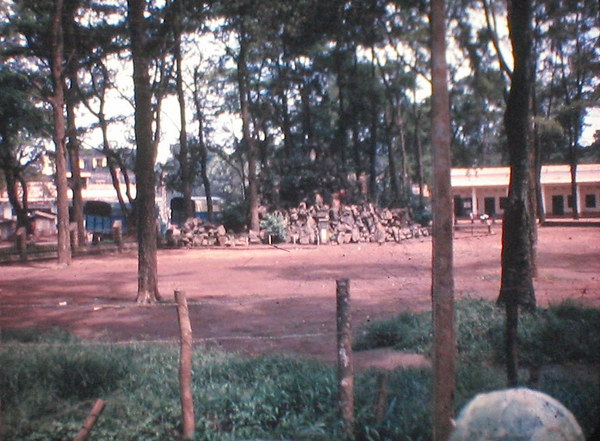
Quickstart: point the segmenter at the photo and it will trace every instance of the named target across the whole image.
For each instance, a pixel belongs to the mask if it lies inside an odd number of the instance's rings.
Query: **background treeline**
[[[287,208],[320,194],[342,193],[350,203],[365,198],[381,206],[423,205],[422,199],[413,197],[430,179],[430,96],[429,5],[427,1],[335,0],[325,2],[310,0],[261,2],[256,0],[214,1],[165,0],[151,2],[145,24],[148,43],[144,46],[149,68],[153,141],[161,155],[156,178],[189,199],[194,195],[209,196],[218,195],[251,209],[250,226],[258,221],[258,204]],[[92,147],[106,156],[113,181],[132,180],[135,159],[133,83],[128,4],[124,1],[64,0],[62,10],[62,61],[67,150],[74,176],[69,183],[77,195],[81,184],[78,178],[80,150]],[[582,146],[585,116],[597,103],[600,66],[599,5],[595,0],[560,1],[550,0],[535,3],[535,80],[532,107],[537,164],[598,161],[598,143]],[[465,167],[507,165],[503,119],[512,70],[505,1],[455,0],[448,2],[449,48],[453,165]],[[22,212],[26,201],[17,197],[16,187],[39,171],[42,157],[52,133],[51,104],[57,93],[52,78],[51,22],[56,3],[48,0],[5,1],[0,8],[0,167],[16,213]],[[136,198],[118,193],[125,213],[130,214]]]

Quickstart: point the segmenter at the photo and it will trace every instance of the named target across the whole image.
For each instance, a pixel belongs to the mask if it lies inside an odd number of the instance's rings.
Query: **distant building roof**
[[[510,167],[487,167],[485,168],[453,168],[451,172],[451,184],[453,188],[487,187],[508,186],[510,178]],[[542,167],[541,174],[541,183],[546,185],[551,184],[567,184],[571,182],[570,165],[547,165]],[[577,174],[576,179],[578,183],[600,183],[600,164],[580,164],[577,168]]]

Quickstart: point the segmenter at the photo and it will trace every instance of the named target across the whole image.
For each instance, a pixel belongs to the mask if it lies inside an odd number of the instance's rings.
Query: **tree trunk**
[[[179,135],[180,149],[178,157],[180,168],[180,175],[182,183],[182,192],[184,200],[186,217],[190,218],[195,216],[195,207],[192,198],[192,192],[194,177],[191,168],[187,136],[186,119],[186,106],[183,85],[182,57],[181,42],[181,21],[183,18],[183,5],[182,1],[178,1],[176,6],[177,10],[176,16],[174,19],[174,26],[176,30],[174,51],[177,71],[176,78],[176,90],[179,104],[180,120],[180,137]]]
[[[516,338],[518,319],[514,317],[520,305],[535,307],[535,298],[532,269],[531,227],[530,202],[531,156],[529,152],[530,118],[529,110],[532,75],[532,65],[531,61],[532,37],[531,22],[532,8],[530,0],[510,0],[508,6],[509,30],[513,49],[515,66],[504,121],[508,143],[508,151],[511,168],[508,201],[504,214],[502,242],[502,271],[500,295],[498,301],[506,306],[507,368],[509,385],[513,387],[516,383],[517,362],[515,349],[517,342],[509,340]]]
[[[154,168],[156,157],[156,145],[153,140],[151,91],[149,75],[149,61],[146,48],[147,38],[144,15],[146,0],[128,0],[128,16],[133,62],[134,93],[136,106],[135,117],[135,133],[137,149],[135,169],[137,189],[136,202],[138,242],[138,290],[136,302],[141,303],[153,303],[160,300],[158,289],[157,270],[157,231],[155,205],[155,183]]]
[[[570,166],[571,184],[571,193],[573,201],[572,206],[573,219],[579,219],[579,197],[578,193],[577,176],[577,168],[578,162],[576,153],[572,151],[571,156]]]
[[[542,225],[546,221],[546,216],[543,204],[543,190],[541,184],[542,153],[542,148],[538,124],[534,122],[533,140],[534,159],[535,177],[536,215]],[[534,121],[538,114],[538,104],[536,88],[534,84],[532,91],[532,105]]]
[[[77,48],[78,43],[75,28],[75,16],[77,8],[79,5],[79,0],[67,0],[64,5],[63,18],[64,22],[63,24],[65,39],[65,52],[67,57],[66,74],[69,80],[69,86],[66,91],[67,109],[67,136],[68,140],[67,149],[70,163],[71,173],[72,207],[73,220],[77,226],[77,242],[78,246],[85,246],[86,240],[83,207],[84,203],[82,193],[83,185],[79,163],[80,144],[77,135],[77,131],[75,110],[77,94],[77,76],[79,59]]]
[[[197,71],[194,74],[195,89],[194,90],[194,101],[196,109],[196,117],[198,121],[198,140],[200,169],[200,173],[205,192],[207,206],[208,222],[214,222],[214,210],[213,206],[211,184],[208,175],[208,157],[204,134],[204,115],[199,93],[198,80],[199,82],[199,75]]]
[[[419,206],[422,210],[425,206],[424,197],[424,189],[425,185],[424,181],[423,164],[423,152],[420,131],[420,119],[421,115],[420,111],[417,106],[415,101],[414,107],[415,127],[414,137],[415,147],[417,159],[417,177],[419,188]]]
[[[8,199],[17,217],[17,229],[20,227],[25,227],[28,234],[32,234],[32,226],[28,216],[26,204],[27,200],[25,196],[27,194],[26,187],[22,187],[24,198],[22,204],[18,197],[19,171],[15,160],[10,153],[10,148],[8,145],[3,147],[1,153],[5,154],[3,158],[0,158],[1,169],[3,172],[6,184],[6,190],[8,197]]]
[[[242,114],[243,134],[244,142],[248,151],[248,185],[247,198],[250,214],[250,220],[249,229],[255,232],[259,232],[259,203],[258,192],[257,163],[258,151],[255,138],[251,135],[250,126],[250,113],[248,97],[248,89],[247,85],[248,77],[246,62],[246,57],[247,45],[244,25],[242,22],[240,32],[240,50],[237,62],[237,75],[240,99],[240,105]]]
[[[453,213],[450,174],[451,166],[450,143],[450,107],[447,80],[445,8],[445,0],[433,0],[431,4],[431,45],[432,81],[433,86],[432,103],[433,194],[433,262],[432,285],[434,343],[434,387],[433,432],[435,441],[446,441],[451,433],[454,404],[456,349],[454,315],[453,244],[452,240],[453,228]]]
[[[212,199],[212,195],[211,184],[208,175],[208,170],[207,165],[208,161],[207,154],[207,150],[204,137],[204,116],[200,108],[198,111],[199,138],[200,156],[200,172],[205,192],[207,207],[208,222],[214,222],[214,209]]]
[[[73,219],[77,225],[77,242],[80,246],[84,246],[86,242],[86,237],[84,221],[83,205],[84,205],[82,193],[83,186],[79,161],[79,153],[80,149],[76,131],[74,107],[74,103],[70,102],[67,105],[68,137],[69,141],[68,146],[69,159],[71,168],[71,188],[73,196]]]
[[[64,107],[65,106],[63,68],[63,38],[62,15],[63,4],[62,0],[55,0],[52,20],[51,37],[52,54],[51,59],[51,69],[54,95],[50,99],[53,112],[54,131],[53,135],[56,148],[56,156],[55,160],[56,172],[55,176],[57,193],[58,223],[58,265],[70,265],[72,257],[71,252],[69,225],[69,212],[68,187],[66,160],[66,137]]]

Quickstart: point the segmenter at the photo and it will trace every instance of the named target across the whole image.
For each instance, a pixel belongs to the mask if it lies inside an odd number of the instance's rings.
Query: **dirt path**
[[[255,247],[240,249],[163,250],[159,252],[160,291],[166,300],[172,301],[174,289],[184,290],[189,300],[194,336],[199,343],[252,354],[282,352],[333,360],[335,356],[335,281],[340,278],[350,278],[355,329],[368,320],[388,317],[406,310],[421,311],[430,309],[431,262],[431,238],[381,246],[370,244],[311,247]],[[121,255],[99,256],[77,259],[69,268],[57,268],[53,262],[0,266],[1,313],[0,324],[1,328],[62,326],[84,337],[99,337],[107,340],[170,339],[177,337],[177,320],[173,303],[155,306],[138,306],[134,304],[137,281],[137,257],[134,252]],[[600,307],[600,228],[549,227],[540,229],[539,254],[539,276],[536,280],[537,301],[542,305],[569,298]],[[501,242],[499,226],[493,235],[472,236],[468,233],[459,233],[455,241],[455,285],[457,297],[471,296],[495,299],[499,291]]]

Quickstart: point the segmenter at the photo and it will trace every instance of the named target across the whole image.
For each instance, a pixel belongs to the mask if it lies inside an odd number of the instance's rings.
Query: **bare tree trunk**
[[[542,149],[538,123],[534,123],[533,140],[534,159],[535,179],[536,215],[540,222],[540,223],[544,223],[546,219],[546,215],[543,204],[543,196],[541,182],[542,154]],[[538,114],[538,105],[536,88],[534,84],[532,91],[532,105],[534,120]]]
[[[136,198],[138,245],[138,290],[136,302],[141,303],[153,303],[160,300],[158,289],[157,270],[157,231],[155,205],[155,182],[154,169],[156,158],[156,145],[154,141],[152,127],[152,114],[151,91],[149,75],[149,63],[146,46],[147,40],[144,15],[146,0],[128,0],[129,24],[134,71],[133,72],[136,109],[135,114],[135,130],[137,149],[135,170],[136,174],[137,193]]]
[[[195,82],[194,99],[196,110],[196,117],[198,121],[198,133],[200,173],[204,188],[206,198],[208,219],[209,222],[214,222],[214,210],[213,206],[211,184],[208,175],[208,161],[207,148],[204,135],[204,117],[203,110],[199,94],[199,86],[198,88],[199,75],[197,71],[194,74]]]
[[[64,7],[63,19],[64,21],[63,25],[65,38],[65,52],[67,57],[66,64],[66,75],[69,80],[69,86],[66,90],[67,120],[67,135],[68,141],[67,148],[71,171],[72,208],[73,220],[77,226],[77,242],[78,246],[85,246],[86,240],[83,209],[84,203],[82,193],[83,185],[79,163],[79,158],[80,146],[77,134],[75,107],[77,95],[77,76],[79,59],[77,48],[77,37],[75,31],[75,18],[76,10],[79,5],[79,0],[66,0]]]
[[[54,95],[50,99],[53,111],[54,131],[54,141],[56,148],[56,156],[55,160],[56,172],[55,176],[57,192],[58,220],[58,265],[70,265],[72,259],[69,226],[69,208],[66,158],[66,137],[64,107],[65,106],[63,68],[63,33],[62,20],[63,0],[55,0],[51,32],[52,53],[51,58],[51,66]]]
[[[204,188],[207,204],[207,213],[209,222],[214,222],[214,208],[212,200],[212,195],[211,184],[208,175],[208,165],[207,150],[204,137],[204,116],[201,111],[201,109],[199,109],[198,121],[199,129],[200,164],[200,173]]]
[[[572,207],[573,219],[579,219],[579,197],[578,193],[577,176],[577,167],[578,163],[577,156],[576,152],[572,152],[570,156],[571,156],[570,166],[571,182],[571,193],[573,202]]]
[[[247,43],[243,23],[240,32],[240,52],[238,57],[237,68],[238,83],[240,99],[240,105],[242,113],[243,135],[244,141],[248,150],[248,186],[247,197],[250,213],[250,222],[249,229],[255,232],[259,232],[259,201],[258,192],[257,161],[258,151],[255,138],[251,135],[250,126],[251,119],[248,98],[248,89],[247,85],[248,77],[246,62]]]
[[[518,381],[516,377],[517,368],[516,341],[518,318],[518,309],[519,305],[535,306],[535,296],[533,284],[531,234],[530,196],[531,160],[529,137],[530,133],[530,99],[532,75],[531,53],[532,49],[532,33],[531,24],[532,8],[530,0],[510,0],[508,6],[509,28],[515,62],[510,93],[504,119],[508,142],[508,150],[511,169],[508,202],[504,215],[502,242],[502,274],[500,295],[498,301],[506,306],[507,370],[509,386],[515,386]]]
[[[414,109],[415,125],[415,131],[414,136],[415,148],[417,156],[417,176],[419,188],[419,206],[422,210],[425,206],[424,199],[424,189],[425,185],[424,181],[423,164],[423,152],[420,132],[420,120],[421,114],[419,109],[418,109],[415,100],[413,111]]]
[[[450,126],[450,106],[447,79],[448,70],[445,57],[446,47],[445,4],[444,0],[433,0],[431,4],[431,30],[432,82],[433,86],[432,107],[433,187],[433,263],[432,286],[434,341],[434,391],[433,427],[434,441],[446,441],[451,434],[454,409],[456,347],[454,317],[453,244],[452,240],[453,226],[453,213],[450,174],[451,167],[450,144],[451,139]]]
[[[83,184],[81,176],[81,172],[79,162],[79,142],[77,138],[75,121],[74,106],[70,101],[67,105],[68,135],[68,150],[71,169],[71,187],[73,195],[73,219],[77,225],[77,242],[80,246],[84,246],[86,242],[83,208],[84,203],[82,194]]]
[[[186,218],[194,217],[195,211],[195,207],[192,198],[192,190],[194,178],[191,168],[187,136],[186,111],[185,97],[183,87],[182,55],[181,44],[181,21],[183,18],[183,5],[182,1],[178,1],[176,6],[177,12],[174,21],[174,26],[176,30],[175,40],[175,56],[177,73],[176,78],[176,90],[179,104],[180,120],[180,137],[179,135],[180,148],[178,158],[180,165],[180,175],[182,183],[182,191],[184,199]]]
[[[18,192],[18,185],[19,181],[18,177],[19,173],[15,164],[16,162],[10,153],[8,145],[6,146],[5,157],[1,158],[0,159],[1,168],[4,174],[8,199],[17,217],[17,229],[20,227],[25,227],[27,234],[31,234],[33,232],[31,223],[28,216],[26,204],[27,200],[25,196],[22,203],[19,199]],[[26,182],[22,188],[24,197],[27,193]]]

